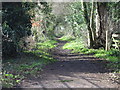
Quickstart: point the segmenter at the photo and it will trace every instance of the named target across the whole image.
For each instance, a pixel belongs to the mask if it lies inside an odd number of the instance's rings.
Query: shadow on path
[[[50,64],[44,67],[42,72],[40,72],[39,77],[35,78],[30,78],[30,79],[23,82],[22,87],[42,88],[70,88],[68,89],[75,88],[116,88],[119,86],[116,84],[111,82],[109,78],[109,71],[105,69],[105,63],[108,63],[101,59],[91,56],[93,55],[77,54],[71,53],[71,50],[63,50],[62,47],[66,42],[64,41],[59,41],[59,43],[57,43],[58,46],[51,50],[51,54],[52,53],[54,58],[58,60],[57,62]]]

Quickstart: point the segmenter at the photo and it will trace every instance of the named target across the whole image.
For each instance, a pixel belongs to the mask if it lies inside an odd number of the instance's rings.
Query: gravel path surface
[[[42,89],[49,88],[69,88],[67,89],[74,88],[118,88],[119,86],[118,84],[111,81],[109,77],[109,70],[108,72],[105,68],[105,61],[101,59],[93,57],[92,55],[76,54],[70,53],[70,50],[63,50],[62,47],[66,42],[62,41],[59,41],[58,46],[52,50],[51,51],[53,55],[54,58],[58,59],[58,61],[54,63],[48,65],[44,67],[42,72],[40,72],[40,76],[36,78],[31,78],[24,80],[21,87],[24,88],[44,88]]]

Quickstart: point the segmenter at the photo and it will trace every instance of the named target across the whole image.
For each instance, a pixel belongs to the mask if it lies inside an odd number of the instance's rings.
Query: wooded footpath
[[[104,59],[107,63],[106,67],[113,73],[120,73],[120,2],[95,2],[92,0],[89,2],[84,2],[81,0],[81,2],[40,2],[40,0],[34,2],[31,0],[31,2],[27,2],[24,0],[21,2],[2,2],[2,8],[0,11],[0,15],[2,15],[2,29],[1,33],[2,39],[2,43],[0,43],[0,47],[2,47],[2,59],[3,63],[2,74],[3,78],[1,78],[2,82],[3,82],[3,86],[8,87],[12,87],[18,84],[28,76],[36,76],[38,72],[42,71],[43,66],[56,61],[51,54],[51,50],[57,46],[58,41],[62,41],[67,43],[63,47],[63,49],[70,49],[72,53],[77,53],[90,54],[96,57]]]

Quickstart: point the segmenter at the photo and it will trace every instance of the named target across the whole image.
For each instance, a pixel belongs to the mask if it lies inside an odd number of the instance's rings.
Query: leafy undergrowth
[[[53,40],[49,40],[41,43],[37,43],[37,49],[50,49],[56,47],[55,43],[56,43],[58,42]]]
[[[20,84],[22,80],[28,77],[37,77],[40,75],[38,74],[42,69],[42,67],[48,64],[56,61],[57,60],[53,59],[51,55],[48,51],[50,49],[55,47],[55,45],[54,44],[58,42],[51,40],[53,41],[47,41],[40,43],[38,43],[36,49],[32,51],[24,51],[21,56],[17,57],[18,58],[13,58],[8,60],[4,60],[3,63],[3,69],[1,81],[2,81],[2,86],[5,87],[9,88],[12,87],[16,86]]]
[[[79,42],[76,40],[72,41],[70,41],[70,42],[65,44],[63,47],[63,49],[69,49],[74,50],[71,52],[75,53],[73,52],[81,52],[78,50],[82,50],[80,49],[84,48],[84,44],[80,41]]]
[[[115,49],[110,49],[112,50],[107,51],[103,49],[90,49],[86,48],[84,44],[81,42],[79,42],[75,40],[73,41],[72,41],[68,43],[66,43],[63,47],[63,49],[71,49],[72,51],[72,53],[81,53],[88,54],[92,54],[97,57],[102,58],[103,58],[109,61],[109,62],[111,62],[106,65],[114,72],[120,73],[120,51]]]
[[[61,36],[63,37],[59,38],[59,40],[66,41],[71,41],[75,39],[73,36],[65,35],[67,36]]]

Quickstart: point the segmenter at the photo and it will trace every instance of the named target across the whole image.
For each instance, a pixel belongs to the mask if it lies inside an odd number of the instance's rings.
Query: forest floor
[[[62,46],[67,42],[65,41],[58,41],[57,45],[58,46],[51,50],[51,52],[54,58],[58,60],[57,62],[49,64],[50,65],[45,66],[41,72],[38,74],[40,74],[39,77],[33,78],[35,77],[29,77],[29,78],[24,80],[21,85],[20,87],[23,88],[44,88],[42,89],[49,88],[69,88],[67,89],[74,88],[119,88],[120,86],[116,83],[112,82],[109,76],[110,73],[109,70],[105,69],[105,60],[97,58],[91,55],[81,54],[79,54],[71,53],[71,50],[66,50],[62,49]]]

